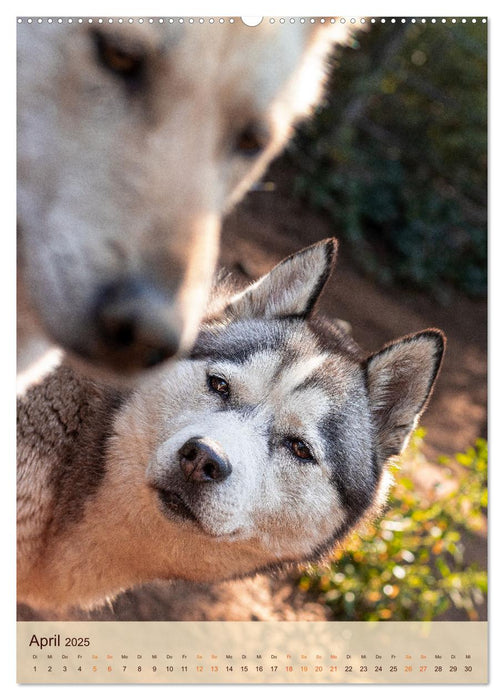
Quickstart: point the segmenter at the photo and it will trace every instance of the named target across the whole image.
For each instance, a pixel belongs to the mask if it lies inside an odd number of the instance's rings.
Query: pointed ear
[[[306,317],[311,313],[320,295],[331,272],[336,255],[337,245],[336,239],[330,238],[306,248],[285,259],[269,272],[232,299],[224,311],[234,319],[243,318],[251,318]]]
[[[445,336],[440,330],[429,329],[403,338],[387,346],[367,359],[365,363],[370,400],[377,441],[377,455],[380,466],[392,456],[397,455],[403,450],[422,413],[426,406],[439,371],[445,347]]]

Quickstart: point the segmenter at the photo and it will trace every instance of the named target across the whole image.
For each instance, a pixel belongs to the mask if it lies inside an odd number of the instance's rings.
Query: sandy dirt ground
[[[326,289],[320,308],[325,314],[346,320],[351,324],[354,337],[364,350],[372,352],[398,336],[433,326],[443,329],[448,339],[446,358],[433,398],[421,422],[427,431],[425,452],[429,462],[416,477],[416,482],[428,492],[441,476],[435,464],[437,456],[463,451],[478,437],[486,437],[487,404],[486,373],[487,312],[485,303],[457,296],[448,306],[441,306],[425,295],[408,290],[382,289],[357,271],[341,243],[335,272]],[[92,612],[74,611],[62,619],[94,620],[329,620],[331,611],[295,586],[297,571],[293,571],[275,577],[257,576],[251,579],[214,585],[195,585],[184,582],[154,583],[124,594],[100,609]],[[264,273],[283,257],[306,245],[329,236],[338,236],[326,220],[289,196],[291,181],[283,172],[279,178],[277,164],[270,175],[279,183],[275,191],[253,191],[226,222],[222,243],[221,264],[247,278],[254,278]],[[467,544],[467,557],[483,566],[486,562],[486,542],[484,538],[473,538]],[[54,613],[33,611],[25,606],[19,606],[19,619],[58,619]],[[463,619],[456,610],[445,614],[444,619]],[[485,610],[480,608],[480,615],[484,618]]]

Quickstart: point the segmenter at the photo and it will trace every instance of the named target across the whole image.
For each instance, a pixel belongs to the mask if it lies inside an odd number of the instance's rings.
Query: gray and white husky
[[[127,588],[156,578],[217,581],[264,571],[286,563],[314,561],[333,547],[365,516],[383,505],[390,479],[386,462],[401,452],[426,405],[440,366],[445,344],[443,333],[433,328],[402,338],[366,357],[341,327],[315,315],[314,307],[329,276],[337,245],[331,238],[291,256],[241,293],[219,295],[201,328],[191,356],[150,377],[131,393],[120,395],[79,376],[63,365],[18,403],[19,486],[19,599],[36,607],[65,608],[74,605],[90,607]]]

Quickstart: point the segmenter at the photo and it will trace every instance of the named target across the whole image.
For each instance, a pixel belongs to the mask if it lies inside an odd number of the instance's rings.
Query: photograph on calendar
[[[17,318],[17,622],[377,622],[486,622],[487,618],[487,25],[485,18],[256,18],[23,17],[17,19],[18,221]]]

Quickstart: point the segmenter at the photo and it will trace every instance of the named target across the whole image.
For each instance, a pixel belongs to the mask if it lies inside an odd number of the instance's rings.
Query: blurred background
[[[273,577],[264,576],[212,586],[157,582],[125,594],[105,608],[92,613],[74,612],[73,619],[130,620],[355,620],[486,619],[487,452],[486,448],[487,370],[487,24],[439,24],[375,24],[333,55],[327,99],[310,122],[302,125],[286,153],[273,164],[264,180],[226,221],[220,262],[245,282],[264,273],[285,256],[317,240],[334,235],[341,241],[335,272],[323,296],[321,311],[351,323],[352,333],[365,352],[372,352],[398,336],[433,326],[443,329],[448,339],[447,354],[432,401],[407,452],[395,469],[396,483],[387,512],[376,522],[364,526],[323,565],[298,569]],[[39,619],[38,614],[22,606],[19,619]]]
[[[294,193],[331,219],[359,268],[383,284],[400,284],[427,291],[445,305],[458,291],[477,299],[486,295],[487,150],[487,101],[486,24],[453,25],[379,25],[360,35],[352,47],[335,57],[328,102],[315,121],[308,123],[290,149],[292,160],[302,170],[296,179]]]

